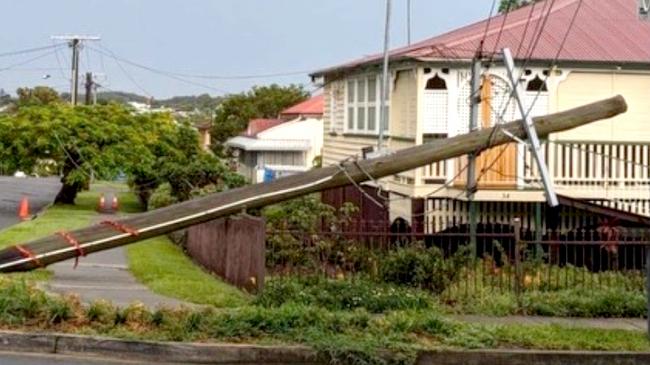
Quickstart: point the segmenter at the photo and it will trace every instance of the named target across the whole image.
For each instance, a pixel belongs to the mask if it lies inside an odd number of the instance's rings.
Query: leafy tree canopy
[[[18,101],[17,101],[19,105],[44,105],[61,102],[62,100],[59,95],[58,92],[51,88],[46,86],[37,86],[33,88],[18,88],[16,92],[18,97]]]
[[[263,86],[255,87],[251,90],[247,92],[226,97],[216,110],[213,127],[211,131],[212,143],[215,153],[223,155],[223,143],[228,139],[235,136],[246,128],[249,120],[256,118],[276,118],[281,111],[308,98],[309,94],[302,86],[292,85],[285,87],[273,84],[269,86]]]
[[[93,174],[96,179],[112,179],[125,172],[139,193],[148,191],[167,179],[177,179],[190,186],[202,186],[208,181],[212,183],[221,182],[223,176],[236,175],[225,168],[220,161],[200,149],[197,134],[190,126],[176,123],[168,113],[134,114],[126,107],[115,104],[73,107],[64,103],[28,103],[19,106],[13,113],[0,115],[0,159],[9,171],[21,170],[30,173],[39,172],[62,175],[63,186],[56,198],[56,203],[73,204],[77,193],[86,187]],[[208,175],[202,169],[208,165],[212,169]],[[178,166],[183,166],[185,170],[173,173]],[[242,181],[235,178],[237,184]]]
[[[501,0],[500,3],[499,7],[499,11],[500,13],[504,13],[508,11],[511,11],[529,4],[541,0]]]

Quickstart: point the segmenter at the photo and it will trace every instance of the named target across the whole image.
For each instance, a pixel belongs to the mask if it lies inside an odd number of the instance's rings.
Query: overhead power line
[[[159,69],[121,57],[110,51],[104,46],[103,50],[111,53],[110,55],[104,54],[105,56],[114,57],[127,64],[156,73],[164,74],[168,76],[173,76],[185,78],[207,79],[222,80],[239,80],[252,79],[271,78],[292,76],[309,74],[315,70],[303,70],[283,72],[273,73],[265,73],[245,75],[219,75],[201,74],[185,73]],[[90,47],[90,49],[102,54],[101,50]]]
[[[0,57],[6,57],[25,54],[30,53],[32,53],[55,48],[61,47],[61,45],[57,44],[53,44],[55,45],[51,45],[45,46],[32,48],[21,50],[2,53],[0,53]]]
[[[55,50],[53,51],[47,52],[31,58],[6,66],[2,67],[0,67],[0,72],[2,72],[10,70],[16,67],[22,66],[46,57],[55,53],[57,51]]]
[[[146,66],[140,64],[129,60],[119,56],[105,47],[100,45],[102,49],[98,49],[93,47],[87,47],[91,50],[97,53],[111,58],[118,63],[122,62],[137,68],[143,69],[153,73],[173,79],[180,82],[195,86],[201,87],[206,89],[215,91],[219,93],[228,94],[229,91],[208,85],[190,80],[184,78],[176,75],[176,74]]]

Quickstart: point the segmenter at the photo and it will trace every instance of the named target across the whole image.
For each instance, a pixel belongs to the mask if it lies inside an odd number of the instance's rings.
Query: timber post
[[[523,278],[522,253],[523,245],[521,239],[521,219],[516,217],[513,221],[514,249],[515,277],[515,292],[517,301],[517,305],[520,310],[522,306],[521,295],[522,297]]]

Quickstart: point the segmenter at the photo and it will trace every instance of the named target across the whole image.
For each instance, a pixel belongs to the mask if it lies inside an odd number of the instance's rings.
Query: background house
[[[637,0],[546,0],[390,52],[389,120],[386,143],[389,149],[396,150],[469,132],[470,62],[481,46],[483,51],[480,128],[520,118],[510,99],[511,89],[501,57],[496,51],[508,46],[514,54],[527,103],[533,115],[549,114],[622,93],[629,104],[629,111],[621,116],[550,136],[543,146],[550,172],[558,192],[574,200],[650,216],[650,129],[647,125],[650,105],[647,101],[650,87],[650,25]],[[481,224],[509,224],[514,217],[522,217],[524,227],[541,232],[549,228],[570,230],[597,224],[597,219],[567,206],[552,211],[546,206],[537,168],[525,146],[514,143],[483,152],[477,161],[479,216]],[[311,76],[323,79],[325,101],[323,163],[329,165],[350,157],[362,158],[364,148],[376,145],[379,125],[381,54],[320,71]],[[402,218],[432,233],[462,227],[468,222],[468,207],[466,195],[466,157],[438,163],[381,180],[381,188],[391,192],[386,204],[391,220]]]
[[[247,130],[240,135],[227,140],[226,145],[232,149],[233,155],[237,160],[237,171],[255,183],[262,182],[290,174],[306,171],[312,168],[316,159],[322,155],[323,135],[323,96],[316,96],[304,102],[291,107],[281,113],[277,119],[254,119],[249,122]]]

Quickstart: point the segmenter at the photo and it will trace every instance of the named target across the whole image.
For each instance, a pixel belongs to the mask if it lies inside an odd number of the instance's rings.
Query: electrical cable
[[[180,82],[210,90],[223,94],[229,94],[229,91],[193,81],[185,79],[168,72],[141,65],[118,56],[114,53],[105,47],[100,45],[103,50],[98,49],[93,47],[87,46],[90,50],[109,57],[114,59],[115,62],[119,64],[122,69],[121,62],[123,62],[137,68],[146,70],[152,73],[160,75]]]
[[[51,51],[46,53],[30,58],[26,60],[3,67],[0,67],[0,72],[2,72],[10,70],[16,67],[25,65],[35,61],[46,57],[52,55],[56,51]]]
[[[44,50],[48,50],[54,48],[60,47],[62,45],[56,44],[52,45],[44,46],[14,51],[10,52],[0,53],[0,57],[6,57],[36,52]]]

